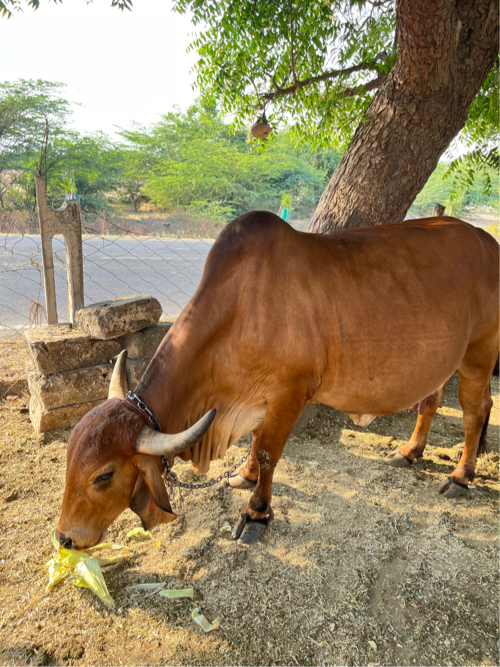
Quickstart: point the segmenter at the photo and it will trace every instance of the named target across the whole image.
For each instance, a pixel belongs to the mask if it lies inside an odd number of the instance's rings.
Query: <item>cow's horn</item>
[[[173,435],[157,432],[147,426],[143,428],[138,437],[136,443],[136,450],[140,453],[153,455],[172,456],[182,453],[200,441],[205,434],[215,418],[216,410],[213,409],[207,413],[196,423],[186,431]]]
[[[124,399],[128,389],[126,373],[127,350],[123,350],[118,356],[118,357],[113,370],[108,393],[108,399],[117,398]]]

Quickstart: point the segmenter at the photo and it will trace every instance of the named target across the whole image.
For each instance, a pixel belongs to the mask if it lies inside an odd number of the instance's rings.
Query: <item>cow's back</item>
[[[220,309],[230,309],[230,317],[220,332],[220,355],[232,359],[249,385],[258,379],[263,393],[292,380],[307,385],[309,396],[348,411],[349,403],[358,401],[360,396],[379,396],[386,401],[382,388],[391,386],[395,404],[371,407],[389,413],[409,406],[411,387],[406,393],[407,377],[419,378],[431,392],[456,369],[472,337],[498,325],[498,243],[487,233],[452,218],[436,218],[318,235],[297,232],[272,213],[257,212],[236,218],[221,234],[207,263],[200,294],[219,294]]]

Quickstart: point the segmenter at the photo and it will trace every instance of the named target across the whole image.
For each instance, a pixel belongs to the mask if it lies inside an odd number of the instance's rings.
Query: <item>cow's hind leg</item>
[[[487,424],[490,411],[493,404],[490,393],[489,384],[491,368],[466,363],[465,361],[459,369],[460,382],[459,391],[459,398],[463,411],[463,418],[465,433],[465,441],[464,450],[458,465],[449,477],[441,484],[439,491],[449,498],[461,496],[467,493],[468,483],[474,479],[478,449],[480,444],[484,445]]]
[[[259,474],[257,484],[245,510],[233,528],[232,537],[241,543],[248,544],[262,537],[266,530],[268,523],[272,518],[271,502],[272,494],[272,482],[275,468],[280,458],[289,435],[300,412],[300,404],[295,411],[290,409],[291,405],[288,403],[286,412],[281,419],[274,418],[272,409],[268,406],[264,423],[258,438],[255,438],[252,448],[259,465]]]
[[[408,443],[399,449],[389,463],[393,467],[407,467],[416,459],[422,457],[427,441],[428,434],[435,414],[440,404],[441,398],[445,390],[445,384],[433,394],[422,401],[418,405],[418,416],[416,426],[412,435]]]

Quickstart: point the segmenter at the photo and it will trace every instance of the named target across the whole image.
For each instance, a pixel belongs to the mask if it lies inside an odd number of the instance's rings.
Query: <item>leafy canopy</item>
[[[275,130],[285,126],[296,142],[304,141],[313,146],[333,146],[339,149],[347,148],[358,125],[364,121],[366,110],[375,92],[398,59],[394,0],[222,0],[174,0],[176,10],[183,13],[191,10],[198,33],[190,46],[199,56],[196,66],[197,85],[205,99],[220,106],[222,113],[233,117],[233,127],[247,127],[264,113]],[[451,200],[463,199],[479,174],[486,197],[492,190],[491,169],[498,171],[499,110],[498,105],[498,64],[486,80],[471,107],[468,120],[458,140],[467,147],[467,154],[452,162],[447,175],[451,180]]]
[[[40,4],[40,0],[0,0],[0,15],[4,17],[11,18],[15,12],[22,12],[25,7],[35,10],[39,9]],[[132,0],[111,0],[111,6],[116,7],[122,10],[126,9],[131,10],[132,8]],[[62,4],[62,0],[51,0],[56,4]],[[92,2],[92,0],[87,0],[88,4]]]
[[[312,144],[344,147],[348,144],[370,101],[372,92],[381,82],[394,63],[396,55],[394,42],[395,14],[393,1],[346,0],[329,2],[322,0],[276,0],[176,0],[175,5],[178,12],[192,11],[194,24],[202,28],[189,48],[198,52],[199,59],[196,65],[197,85],[210,103],[219,105],[223,114],[234,114],[234,127],[245,127],[264,112],[273,126],[288,125],[293,117],[293,133]]]
[[[469,109],[469,116],[460,136],[460,140],[467,148],[467,153],[453,160],[444,176],[451,181],[450,194],[450,201],[457,202],[466,199],[474,191],[478,189],[478,183],[482,184],[482,191],[483,197],[489,197],[498,192],[498,174],[500,166],[499,153],[500,128],[499,123],[500,114],[499,93],[499,60],[491,71]]]

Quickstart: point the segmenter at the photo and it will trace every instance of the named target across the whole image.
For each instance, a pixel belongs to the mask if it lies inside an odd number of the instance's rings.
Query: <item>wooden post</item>
[[[57,210],[52,210],[48,205],[46,197],[46,185],[38,169],[35,173],[36,194],[40,225],[47,319],[49,325],[58,324],[56,300],[52,246],[53,235],[62,234],[65,240],[67,268],[68,308],[71,323],[73,324],[75,312],[84,306],[83,271],[82,231],[80,206],[78,202],[67,201]]]

